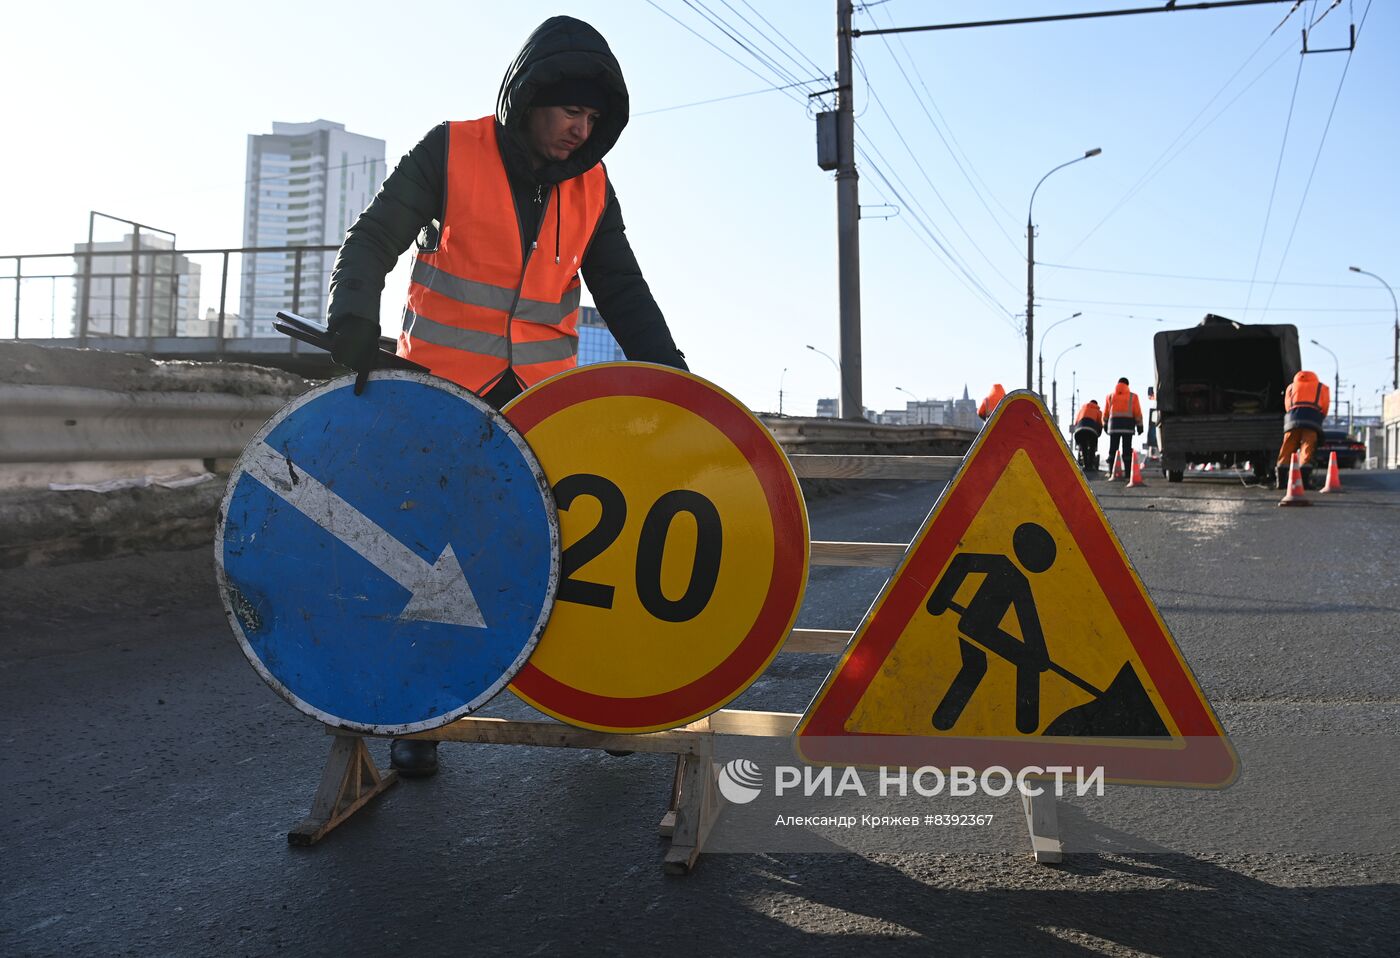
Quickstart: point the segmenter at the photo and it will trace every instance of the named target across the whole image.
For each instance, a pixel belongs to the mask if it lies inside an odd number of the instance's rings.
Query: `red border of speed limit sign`
[[[559,681],[529,661],[516,675],[511,685],[524,697],[555,713],[585,726],[654,730],[673,727],[706,715],[732,700],[757,678],[782,645],[795,619],[806,584],[808,541],[804,502],[787,458],[769,431],[732,397],[697,376],[669,368],[634,362],[583,367],[542,383],[506,407],[505,415],[528,440],[530,430],[561,410],[598,398],[633,396],[666,402],[687,410],[723,433],[748,463],[763,490],[773,528],[774,553],[770,581],[760,610],[745,636],[725,659],[705,674],[684,685],[662,693],[633,697],[614,697],[581,690]],[[551,483],[556,481],[546,449],[540,460]]]

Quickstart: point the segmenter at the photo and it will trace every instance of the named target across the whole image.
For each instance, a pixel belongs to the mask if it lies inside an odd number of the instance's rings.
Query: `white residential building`
[[[349,225],[368,204],[386,175],[385,141],[345,131],[344,125],[321,119],[308,123],[273,123],[273,133],[248,136],[243,243],[246,247],[339,246]],[[294,309],[308,318],[324,320],[326,292],[335,252],[301,253],[299,270],[294,252],[247,254],[242,258],[242,294],[239,313],[252,324],[252,336],[275,336],[271,326],[277,311]]]
[[[83,314],[87,317],[86,329],[88,336],[137,337],[187,335],[186,325],[197,318],[200,293],[200,266],[175,250],[169,237],[142,231],[137,239],[131,232],[118,241],[74,243],[76,288],[73,311],[75,334],[82,326]]]

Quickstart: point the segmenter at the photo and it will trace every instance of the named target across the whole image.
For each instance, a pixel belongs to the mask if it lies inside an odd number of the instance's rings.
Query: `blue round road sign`
[[[221,507],[216,542],[216,563],[221,596],[233,631],[254,668],[290,704],[329,725],[376,734],[403,734],[439,727],[477,709],[508,683],[532,652],[551,612],[558,581],[559,535],[553,498],[542,470],[524,440],[509,422],[466,390],[421,372],[382,371],[372,374],[362,396],[353,395],[353,376],[334,380],[295,399],[257,432],[235,467]]]

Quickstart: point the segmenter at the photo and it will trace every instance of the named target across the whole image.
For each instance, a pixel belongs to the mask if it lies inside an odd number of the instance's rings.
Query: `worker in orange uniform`
[[[1124,377],[1118,380],[1113,392],[1108,395],[1102,409],[1110,439],[1107,462],[1112,463],[1120,449],[1124,454],[1125,473],[1131,452],[1131,437],[1134,431],[1140,435],[1143,431],[1143,416],[1138,396],[1130,390],[1128,378]]]
[[[1103,421],[1101,409],[1097,401],[1091,399],[1081,407],[1076,418],[1073,433],[1081,467],[1086,471],[1096,471],[1098,467],[1097,443],[1102,432]]]
[[[1002,384],[996,382],[991,390],[978,407],[977,414],[981,419],[985,420],[989,418],[996,407],[1005,396],[1005,390]]]
[[[410,244],[418,243],[396,352],[476,394],[497,410],[529,386],[577,366],[582,275],[602,317],[628,359],[688,369],[629,244],[611,176],[602,162],[629,122],[630,99],[621,68],[604,37],[589,24],[566,15],[547,19],[530,35],[504,75],[494,115],[437,125],[408,153],[348,231],[330,278],[327,324],[334,361],[365,376],[378,365],[380,298],[386,276]],[[396,738],[390,745],[390,765],[404,777],[427,777],[438,770],[436,741]]]
[[[1294,452],[1298,452],[1305,486],[1311,473],[1311,463],[1317,443],[1322,436],[1323,424],[1330,401],[1330,390],[1312,371],[1302,370],[1295,374],[1293,381],[1285,391],[1284,439],[1277,460],[1277,488],[1287,488],[1290,459]]]

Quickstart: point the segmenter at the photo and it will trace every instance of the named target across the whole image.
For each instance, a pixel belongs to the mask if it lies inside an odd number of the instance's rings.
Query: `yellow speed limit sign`
[[[510,688],[538,709],[570,724],[604,731],[641,732],[674,728],[709,714],[739,695],[768,666],[792,627],[806,585],[809,538],[804,502],[787,457],[761,422],[734,398],[696,375],[639,362],[590,365],[552,378],[514,399],[503,411],[534,451],[555,494],[563,554],[556,603],[543,637]]]

